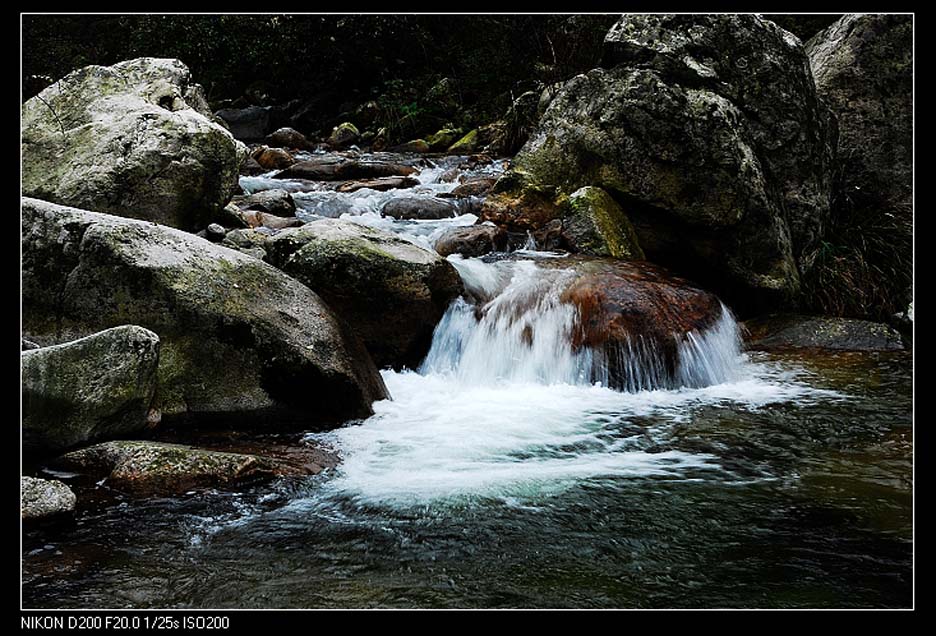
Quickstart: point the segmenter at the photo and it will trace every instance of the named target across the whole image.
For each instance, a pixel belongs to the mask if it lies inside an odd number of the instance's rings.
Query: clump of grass
[[[905,203],[894,203],[887,186],[872,174],[855,168],[855,162],[844,162],[836,173],[830,223],[825,233],[825,239],[807,260],[808,267],[802,278],[804,305],[807,310],[833,316],[889,321],[894,315],[905,312],[912,298],[913,232],[912,206]]]

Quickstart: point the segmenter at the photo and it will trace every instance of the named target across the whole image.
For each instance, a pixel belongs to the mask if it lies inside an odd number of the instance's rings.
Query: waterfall
[[[421,374],[444,374],[470,385],[503,382],[613,386],[631,392],[656,389],[698,388],[737,379],[741,363],[741,341],[737,325],[730,311],[723,305],[720,320],[703,332],[675,333],[676,365],[669,365],[658,344],[638,333],[630,334],[625,341],[598,347],[572,347],[572,335],[580,318],[577,307],[561,300],[562,294],[577,274],[569,269],[539,267],[533,260],[486,262],[452,256],[451,261],[462,277],[468,294],[477,304],[460,298],[452,304],[435,330],[431,349],[419,370]]]

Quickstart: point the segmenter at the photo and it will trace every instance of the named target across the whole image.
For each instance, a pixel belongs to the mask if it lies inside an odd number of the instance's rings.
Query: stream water
[[[473,296],[489,299],[482,317],[464,300],[454,302],[437,328],[431,350],[418,370],[382,372],[393,399],[376,403],[374,417],[330,432],[279,436],[277,440],[328,448],[342,457],[341,464],[314,477],[292,478],[230,490],[193,492],[176,498],[136,500],[94,485],[72,525],[24,533],[23,602],[25,607],[904,607],[912,605],[912,359],[909,353],[822,353],[772,355],[742,351],[737,325],[727,311],[719,323],[681,344],[676,385],[661,386],[649,361],[641,362],[629,391],[608,390],[596,352],[566,346],[574,317],[558,297],[563,269],[538,267],[537,260],[562,256],[531,252],[527,258],[495,261],[449,257]],[[324,187],[295,193],[303,220],[338,216],[390,230],[427,248],[449,226],[474,224],[474,214],[437,221],[397,221],[379,216],[380,206],[394,195],[436,196],[457,186],[438,179],[461,160],[453,157],[422,168],[419,186],[407,191],[338,193]],[[244,189],[253,191],[282,185],[267,177],[243,178]],[[495,174],[502,165],[476,168],[471,174]]]

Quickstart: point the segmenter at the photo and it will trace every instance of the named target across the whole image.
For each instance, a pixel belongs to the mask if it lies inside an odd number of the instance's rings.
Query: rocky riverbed
[[[24,603],[36,607],[388,606],[475,607],[905,607],[910,601],[912,522],[912,313],[883,322],[810,313],[808,290],[823,264],[842,193],[840,148],[872,127],[876,136],[900,135],[846,106],[837,55],[862,56],[862,41],[905,36],[900,22],[847,16],[806,44],[759,16],[645,16],[623,16],[606,35],[601,66],[511,105],[508,117],[528,101],[539,115],[518,155],[506,157],[495,125],[466,131],[446,126],[424,138],[398,139],[345,121],[318,138],[286,126],[269,132],[245,113],[210,109],[203,91],[179,60],[143,58],[77,70],[23,104],[22,297]],[[861,167],[898,181],[910,169],[874,156]],[[907,192],[892,187],[883,196],[899,208]]]

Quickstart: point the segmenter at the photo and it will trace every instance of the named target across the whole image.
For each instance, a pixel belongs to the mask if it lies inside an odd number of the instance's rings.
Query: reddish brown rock
[[[282,170],[287,168],[296,163],[296,159],[287,151],[280,148],[275,148],[261,147],[252,154],[252,158],[263,168],[268,171],[273,170]]]
[[[475,257],[497,251],[506,251],[508,242],[508,235],[503,229],[490,225],[473,225],[465,227],[454,228],[448,231],[440,237],[434,246],[437,252],[442,256],[446,256],[457,253],[467,257]]]
[[[496,180],[495,178],[478,178],[465,181],[454,189],[451,194],[455,197],[478,196],[486,195],[493,187]]]

